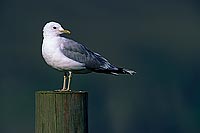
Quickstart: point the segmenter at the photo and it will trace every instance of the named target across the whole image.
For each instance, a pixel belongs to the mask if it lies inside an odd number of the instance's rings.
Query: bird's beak
[[[72,33],[68,30],[60,30],[61,33],[71,34]]]

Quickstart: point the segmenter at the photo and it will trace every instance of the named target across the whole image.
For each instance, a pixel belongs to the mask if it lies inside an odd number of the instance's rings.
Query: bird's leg
[[[62,91],[66,91],[66,82],[67,76],[66,72],[64,72],[64,76],[63,87],[61,90]]]
[[[70,88],[70,84],[72,76],[72,72],[70,71],[69,70],[68,81],[68,86],[66,91],[71,91]]]

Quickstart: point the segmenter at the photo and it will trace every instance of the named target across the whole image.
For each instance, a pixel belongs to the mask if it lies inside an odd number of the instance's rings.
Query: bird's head
[[[49,22],[44,26],[43,31],[43,36],[57,36],[64,33],[69,34],[70,34],[70,31],[68,30],[63,29],[61,25],[59,23],[53,22]]]

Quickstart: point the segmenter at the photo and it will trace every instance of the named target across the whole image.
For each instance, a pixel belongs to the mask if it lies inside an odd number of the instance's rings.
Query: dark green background
[[[52,21],[56,21],[62,24],[64,28],[70,29],[72,33],[69,37],[85,45],[91,49],[105,56],[111,63],[138,71],[135,76],[116,76],[101,74],[73,75],[72,85],[72,89],[77,90],[85,90],[89,92],[89,125],[90,133],[200,133],[200,2],[197,0],[127,0],[120,1],[114,0],[98,0],[94,1],[74,0],[59,0],[55,1],[49,0],[1,0],[0,5],[0,34],[1,38],[0,49],[0,68],[1,72],[0,77],[0,133],[34,133],[34,93],[38,90],[54,90],[62,87],[62,79],[63,73],[54,70],[45,64],[41,55],[42,29],[46,22]]]

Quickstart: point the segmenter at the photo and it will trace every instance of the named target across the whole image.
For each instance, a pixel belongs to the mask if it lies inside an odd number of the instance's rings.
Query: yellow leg
[[[64,74],[63,87],[61,90],[62,91],[66,91],[66,81],[67,77],[66,72]]]
[[[70,85],[72,76],[72,72],[70,71],[69,70],[68,82],[68,86],[66,91],[72,91],[70,89]]]

